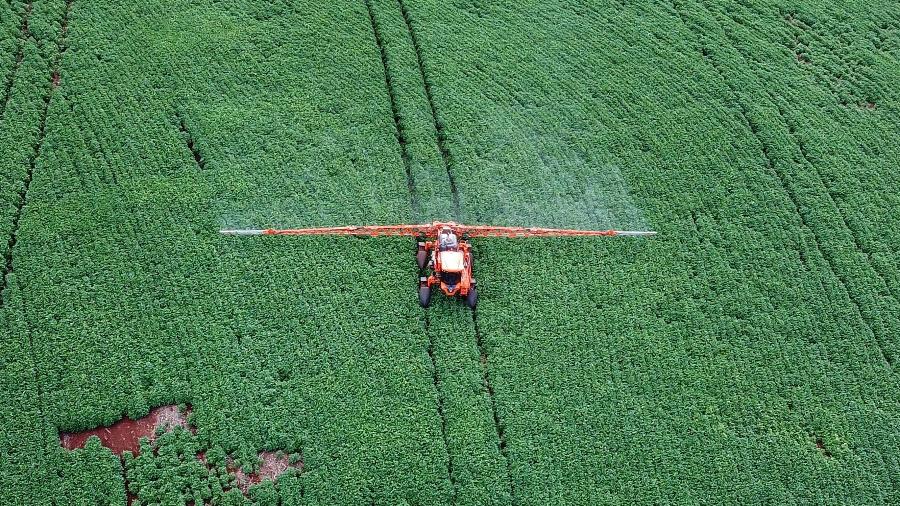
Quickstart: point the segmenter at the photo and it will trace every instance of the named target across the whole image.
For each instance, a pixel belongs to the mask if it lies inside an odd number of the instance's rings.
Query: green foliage
[[[792,10],[818,20],[806,37],[812,68],[799,62],[787,47],[797,29],[784,19],[790,9],[763,2],[677,2],[675,6],[652,3],[496,2],[408,2],[449,145],[466,211],[492,220],[506,200],[532,202],[539,218],[565,208],[571,184],[585,170],[605,179],[614,222],[633,223],[629,202],[660,235],[651,241],[485,240],[476,242],[481,299],[477,320],[496,406],[498,439],[505,439],[513,499],[524,504],[751,502],[880,503],[900,466],[892,451],[898,426],[895,363],[898,341],[896,257],[892,187],[897,183],[895,144],[897,93],[886,76],[897,68],[876,45],[887,46],[897,7],[884,3],[791,5]],[[855,100],[878,93],[878,108],[858,107]],[[814,71],[824,83],[810,79],[816,50],[827,69]],[[845,47],[846,40],[881,40]],[[537,177],[560,169],[565,177]],[[873,406],[893,405],[886,414]],[[497,485],[494,497],[509,489]]]
[[[142,441],[138,457],[125,459],[125,472],[129,490],[141,504],[177,504],[191,500],[198,504],[221,497],[222,489],[230,484],[229,474],[222,472],[210,472],[207,468],[196,456],[202,450],[190,432],[177,426],[175,430],[161,435],[152,444],[146,439]],[[213,494],[213,489],[218,493],[218,497]]]
[[[717,1],[652,2],[370,0],[366,2],[40,1],[0,3],[0,72],[9,90],[0,120],[0,241],[6,276],[0,311],[0,473],[0,504],[125,504],[127,488],[143,504],[343,504],[898,503],[900,423],[896,361],[900,354],[900,223],[898,219],[898,8],[896,2]],[[656,228],[653,240],[476,240],[480,303],[474,315],[457,301],[438,300],[426,313],[416,303],[412,240],[401,238],[228,238],[218,228],[392,223],[447,218],[503,224]],[[120,459],[93,439],[81,450],[61,450],[57,434],[103,426],[168,403],[188,409],[196,434],[178,427]],[[241,493],[227,467],[259,470],[262,450],[283,451],[298,468]]]
[[[67,34],[70,45],[62,58],[61,85],[51,94],[46,128],[15,250],[17,290],[3,293],[27,309],[28,346],[39,365],[41,419],[36,419],[52,449],[57,431],[74,431],[112,424],[124,415],[142,416],[152,407],[174,403],[190,404],[199,444],[232,454],[238,464],[252,470],[259,451],[271,449],[303,454],[310,476],[309,499],[329,504],[399,494],[419,503],[434,503],[443,459],[438,416],[433,407],[420,315],[408,281],[415,277],[407,240],[322,239],[246,242],[219,236],[219,227],[410,221],[411,211],[381,63],[364,4],[309,4],[290,16],[259,20],[238,8],[224,9],[216,2],[102,4],[74,2]],[[160,455],[149,465],[143,452],[132,464],[148,501],[174,497],[186,487],[203,495],[217,493],[194,464],[177,464],[179,453]],[[45,490],[58,490],[69,482],[54,476],[57,463],[48,460]],[[241,493],[226,491],[222,501],[243,501]],[[195,163],[194,149],[207,161],[202,169]],[[29,444],[34,455],[44,454],[44,446]]]
[[[76,504],[118,505],[126,494],[119,459],[102,445],[97,437],[91,437],[83,448],[70,451],[57,450],[62,458],[57,472],[62,478],[63,484],[53,499],[61,503]]]

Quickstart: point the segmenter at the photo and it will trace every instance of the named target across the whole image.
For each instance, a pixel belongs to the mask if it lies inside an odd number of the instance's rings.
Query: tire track
[[[8,278],[14,272],[13,249],[17,243],[21,217],[28,200],[28,192],[32,183],[36,166],[46,135],[47,117],[52,96],[58,86],[58,77],[63,53],[67,47],[68,24],[74,0],[67,0],[61,19],[61,29],[57,42],[57,53],[49,65],[50,77],[43,99],[43,104],[39,119],[38,137],[33,146],[33,151],[29,158],[27,171],[14,213],[6,261],[0,288],[0,308],[3,304],[3,294],[8,286]],[[52,440],[56,442],[56,434],[46,434],[49,426],[46,414],[44,392],[33,332],[27,312],[27,305],[23,301],[22,306],[24,327],[27,335],[28,354],[31,361],[32,372],[37,392],[37,404],[41,436],[46,441]]]
[[[827,195],[829,202],[841,218],[843,228],[847,230],[856,248],[865,258],[868,265],[894,299],[900,297],[890,284],[886,282],[885,276],[871,260],[872,252],[864,246],[857,233],[851,225],[846,213],[837,203],[832,189],[823,177],[817,165],[813,163],[809,157],[805,144],[796,132],[795,125],[789,121],[784,109],[769,88],[763,88],[770,102],[777,108],[781,122],[788,130],[791,141],[798,149],[806,165],[810,167]],[[796,12],[790,12],[783,19],[789,26],[810,32],[813,37],[820,40],[831,56],[839,60],[839,56],[835,55],[824,39],[798,17]],[[752,56],[742,49],[731,32],[724,32],[730,39],[735,50],[747,61],[753,61]],[[856,87],[860,86],[847,76],[847,80]],[[741,24],[739,21],[730,16],[732,23]],[[717,71],[724,81],[724,76],[720,69],[716,67]],[[725,83],[733,90],[731,83]]]
[[[457,487],[454,472],[452,453],[450,452],[449,439],[447,431],[447,421],[444,403],[444,395],[441,386],[441,381],[435,356],[435,342],[434,337],[431,331],[429,314],[428,310],[423,308],[425,320],[425,330],[428,340],[427,353],[431,361],[432,377],[437,397],[437,406],[438,412],[441,422],[441,431],[445,449],[447,454],[447,470],[449,479],[451,486],[451,504],[456,504],[456,491]]]
[[[456,221],[461,221],[461,210],[458,189],[453,169],[455,163],[447,144],[447,136],[443,122],[440,121],[433,96],[432,87],[425,70],[422,50],[413,26],[409,12],[403,0],[396,0],[400,10],[415,53],[419,72],[422,80],[432,119],[437,136],[437,142],[449,183],[453,205],[453,214]]]
[[[477,308],[472,308],[472,319],[475,331],[476,343],[479,352],[482,371],[482,380],[490,401],[493,420],[498,439],[498,447],[505,464],[511,503],[513,505],[517,504],[515,492],[515,485],[512,477],[511,460],[508,453],[508,445],[505,430],[505,426],[502,421],[497,406],[495,392],[490,377],[487,348],[484,342],[482,333],[478,323]]]
[[[889,367],[893,367],[893,358],[886,350],[883,339],[869,320],[862,311],[862,305],[853,291],[849,288],[846,278],[839,274],[832,255],[825,253],[827,249],[822,246],[821,239],[815,228],[811,226],[801,209],[800,200],[790,186],[784,174],[776,169],[767,146],[759,134],[759,127],[749,118],[745,104],[741,100],[736,99],[741,110],[741,115],[760,147],[766,160],[766,166],[769,172],[774,174],[793,206],[795,214],[799,217],[802,227],[811,233],[814,240],[815,247],[820,256],[825,260],[833,277],[838,280],[854,307],[856,312],[877,344],[883,360]]]
[[[805,145],[795,131],[794,125],[788,120],[784,110],[768,88],[764,91],[769,101],[778,111],[780,121],[787,129],[792,144],[797,147],[804,162],[811,170],[832,207],[836,210],[841,219],[841,226],[846,230],[858,252],[862,253],[866,264],[884,286],[888,294],[894,298],[891,288],[880,271],[870,261],[870,252],[864,249],[856,233],[851,226],[843,209],[838,206],[831,189],[822,176],[818,168],[810,159]],[[867,306],[851,288],[846,276],[841,274],[836,261],[828,248],[823,247],[820,235],[814,228],[806,222],[805,217],[801,215],[804,224],[813,234],[820,254],[825,258],[834,277],[839,280],[860,317],[868,328],[888,366],[893,368],[894,358],[886,349],[885,341],[890,338],[884,336],[880,325],[870,320],[863,308]],[[782,172],[776,170],[773,163],[772,171],[779,177],[782,185],[795,203],[798,213],[800,213],[800,199],[793,190],[789,190],[787,180]],[[739,42],[730,31],[724,31],[735,51],[746,61],[754,61],[751,55],[741,48]],[[738,93],[726,78],[723,71],[717,67],[713,60],[709,60],[735,97],[739,97]],[[754,134],[761,145],[764,143],[755,130]],[[741,107],[746,120],[746,106],[741,102]],[[734,22],[740,24],[737,20],[729,17]],[[824,255],[827,250],[830,255]]]
[[[857,251],[861,253],[867,264],[872,270],[875,275],[884,286],[886,290],[895,300],[900,296],[892,286],[888,283],[884,274],[871,260],[872,252],[864,246],[856,231],[851,225],[846,213],[842,207],[838,204],[831,187],[822,176],[818,168],[809,157],[806,145],[796,132],[794,124],[788,120],[784,110],[769,93],[770,100],[776,105],[782,123],[787,127],[792,141],[797,147],[805,163],[811,168],[817,179],[824,189],[830,204],[841,218],[842,224],[849,234]]]
[[[400,117],[397,94],[394,85],[383,37],[372,6],[372,0],[364,0],[369,20],[380,56],[395,129],[395,135],[401,150],[401,156],[406,174],[410,203],[415,220],[420,222],[423,218],[421,206],[417,194],[412,169],[412,162],[408,147],[408,137]],[[451,486],[452,499],[451,503],[455,503],[456,493],[456,484],[452,458],[447,430],[447,418],[445,410],[443,393],[435,355],[435,342],[431,330],[429,313],[427,309],[422,308],[425,324],[424,330],[427,340],[426,352],[430,360],[432,380],[436,395],[437,411],[440,421],[442,439],[447,459],[447,473]],[[414,238],[413,246],[417,246],[418,238]]]
[[[404,0],[396,0],[400,10],[416,56],[417,65],[424,89],[437,137],[437,143],[442,159],[450,187],[453,204],[453,216],[456,221],[461,221],[461,208],[458,187],[454,172],[455,162],[448,146],[446,129],[439,117],[433,94],[431,83],[427,76],[421,45],[414,29],[410,13]],[[510,493],[511,503],[516,504],[515,488],[512,476],[510,459],[508,453],[505,429],[497,408],[495,389],[491,381],[489,372],[487,351],[478,322],[476,309],[472,309],[472,316],[476,345],[479,351],[482,374],[482,381],[490,402],[492,418],[498,441],[498,448],[504,461]]]
[[[725,72],[713,59],[708,57],[698,36],[694,30],[686,21],[674,0],[671,5],[682,24],[694,37],[701,49],[701,58],[709,64],[715,71],[720,80],[724,83],[738,108],[743,121],[760,147],[767,171],[773,175],[780,184],[783,192],[791,203],[795,214],[799,217],[801,227],[809,232],[813,237],[816,250],[825,261],[832,276],[837,279],[853,305],[857,314],[876,343],[883,361],[889,368],[893,367],[893,357],[887,352],[882,337],[876,333],[872,324],[863,314],[858,297],[851,291],[845,278],[839,275],[833,258],[825,253],[826,248],[822,246],[821,239],[815,229],[808,222],[807,218],[802,211],[800,199],[791,188],[785,175],[777,169],[768,146],[759,133],[759,127],[750,117],[747,106],[741,98],[740,92],[735,87],[727,78]]]
[[[439,117],[433,94],[431,83],[426,73],[422,49],[413,25],[409,11],[404,0],[397,0],[408,33],[416,56],[417,65],[424,89],[437,137],[438,148],[441,153],[444,166],[450,187],[453,204],[453,214],[456,221],[461,221],[461,208],[457,183],[454,172],[455,163],[447,143],[447,134],[443,123]],[[490,401],[493,422],[498,440],[498,447],[505,464],[511,499],[512,504],[516,504],[514,483],[512,477],[510,460],[507,448],[507,442],[504,425],[501,420],[497,407],[495,390],[490,378],[487,351],[477,319],[477,312],[473,308],[472,313],[476,345],[479,350],[483,384]]]
[[[408,146],[408,137],[400,117],[396,90],[394,89],[393,80],[388,61],[386,49],[379,25],[376,19],[370,0],[365,0],[365,4],[377,47],[379,51],[383,70],[386,89],[389,97],[395,130],[395,135],[401,150],[401,156],[406,174],[407,184],[414,219],[419,222],[422,218],[422,211],[416,191],[414,178],[412,172],[412,162]]]
[[[187,127],[184,117],[180,111],[176,111],[176,118],[178,121],[178,126],[181,137],[186,143],[188,149],[192,155],[195,164],[200,171],[204,170],[206,163],[204,158],[198,148],[191,132]]]
[[[66,39],[68,28],[68,22],[74,0],[67,0],[61,22],[61,32],[57,43],[57,53],[51,63],[50,70],[51,78],[46,92],[43,97],[43,104],[39,118],[38,136],[28,161],[28,167],[18,197],[12,219],[10,237],[9,235],[2,276],[0,280],[0,307],[3,307],[4,301],[3,295],[8,287],[8,277],[14,273],[13,251],[17,243],[21,217],[28,200],[28,193],[33,179],[36,166],[46,133],[46,125],[51,97],[57,87],[56,80],[53,76],[58,76],[62,56],[67,48]],[[23,22],[23,28],[27,33],[27,17],[31,11],[31,2],[28,3]]]
[[[9,102],[11,98],[11,94],[15,78],[21,66],[24,56],[24,49],[25,43],[31,36],[29,29],[29,19],[33,8],[31,0],[26,5],[21,17],[21,21],[19,35],[17,39],[17,44],[13,67],[9,71],[5,82],[3,100],[0,106],[0,120],[4,117]]]

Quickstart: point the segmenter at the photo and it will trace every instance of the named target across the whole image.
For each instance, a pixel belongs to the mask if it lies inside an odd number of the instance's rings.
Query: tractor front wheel
[[[420,285],[419,290],[419,297],[420,305],[424,308],[428,308],[430,304],[431,296],[431,288],[427,285]]]
[[[469,291],[466,297],[466,305],[473,309],[476,307],[478,297],[476,288],[473,286]]]
[[[428,255],[423,243],[419,243],[416,258],[417,256],[417,263],[420,270],[425,268],[428,260]]]

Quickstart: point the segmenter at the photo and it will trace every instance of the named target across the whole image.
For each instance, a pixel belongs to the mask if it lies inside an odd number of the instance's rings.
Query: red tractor
[[[294,229],[271,229],[221,230],[221,234],[238,236],[251,235],[340,235],[363,236],[409,236],[424,239],[418,243],[417,260],[419,269],[430,269],[431,275],[419,277],[419,301],[424,308],[429,306],[433,287],[437,285],[446,296],[463,296],[468,306],[474,308],[477,302],[476,283],[472,275],[473,257],[470,243],[457,237],[462,234],[467,238],[490,237],[518,238],[523,237],[544,237],[651,236],[656,234],[652,231],[588,230],[525,227],[512,227],[481,225],[462,225],[451,222],[434,222],[430,224],[325,227]]]
[[[477,302],[476,282],[472,274],[473,257],[470,244],[465,241],[459,241],[452,228],[448,225],[441,229],[436,239],[431,241],[418,242],[417,259],[419,269],[431,268],[432,273],[427,276],[420,277],[419,286],[419,300],[422,307],[429,307],[431,298],[432,287],[437,286],[447,297],[459,296],[464,297],[468,306],[474,308]]]

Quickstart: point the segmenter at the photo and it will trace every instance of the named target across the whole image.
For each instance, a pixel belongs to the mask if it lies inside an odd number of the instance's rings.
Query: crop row
[[[7,478],[0,502],[123,503],[126,478],[143,499],[179,503],[216,496],[235,503],[580,504],[635,502],[896,502],[898,412],[894,361],[898,354],[895,178],[896,91],[887,85],[897,66],[883,49],[854,46],[852,58],[840,50],[843,38],[872,32],[885,48],[882,19],[897,17],[887,2],[870,2],[854,21],[842,22],[837,2],[795,4],[790,12],[760,3],[679,2],[596,5],[569,1],[445,2],[418,0],[322,3],[176,2],[32,2],[28,38],[17,36],[25,3],[4,19],[4,50],[24,49],[0,126],[10,162],[7,230],[16,222],[15,269],[0,316],[0,379],[4,387],[0,467]],[[446,218],[502,224],[658,229],[653,240],[477,240],[480,301],[476,317],[453,301],[440,301],[425,314],[416,304],[410,240],[339,238],[222,238],[219,227],[330,225]],[[97,428],[171,402],[192,404],[196,435],[180,431],[160,439],[160,448],[124,462],[96,443],[72,452],[60,448],[56,432]],[[187,454],[251,463],[262,450],[303,453],[303,472],[239,495]],[[865,96],[876,108],[843,105],[829,76],[851,75],[852,96]],[[794,54],[793,37],[803,40],[805,62]],[[51,68],[64,46],[57,88]]]
[[[0,107],[0,157],[3,161],[3,168],[0,172],[0,210],[0,238],[0,252],[4,258],[0,288],[5,292],[13,266],[12,249],[16,242],[18,223],[24,206],[37,154],[43,139],[43,127],[47,112],[47,100],[51,92],[53,70],[58,59],[58,49],[55,42],[61,38],[63,2],[16,2],[4,6],[3,17],[6,32],[3,38],[6,59],[3,68],[5,79]]]
[[[479,326],[489,361],[498,417],[503,422],[514,502],[525,504],[567,504],[685,502],[885,502],[898,466],[892,452],[898,422],[892,356],[896,356],[895,218],[890,215],[896,154],[888,139],[897,101],[886,85],[897,64],[871,51],[873,90],[882,90],[876,109],[845,107],[802,73],[810,71],[784,47],[790,30],[780,9],[761,3],[678,2],[673,8],[652,2],[602,6],[560,2],[471,3],[454,5],[409,1],[452,151],[463,207],[479,219],[569,220],[652,227],[661,233],[651,241],[528,240],[519,242],[478,241]],[[841,18],[837,4],[796,5],[798,11],[819,19],[824,38],[862,33],[891,16],[889,4],[875,2],[849,27],[828,21]],[[576,190],[602,178],[602,194]],[[577,210],[580,202],[593,202],[600,216]],[[535,202],[533,214],[514,212],[523,202]]]
[[[124,502],[121,464],[104,447],[70,452],[59,447],[57,433],[109,425],[124,416],[135,418],[162,404],[191,403],[197,427],[196,444],[218,448],[244,463],[265,449],[304,453],[303,497],[306,501],[439,503],[450,495],[423,314],[412,295],[416,275],[408,240],[314,239],[248,241],[222,238],[217,229],[227,226],[289,226],[410,221],[412,211],[378,50],[364,4],[311,5],[279,16],[261,16],[249,2],[224,8],[217,3],[130,3],[111,5],[74,3],[59,85],[50,98],[44,141],[37,159],[16,249],[16,280],[3,315],[3,338],[30,352],[3,354],[12,366],[3,376],[22,412],[11,414],[6,449],[22,434],[16,451],[4,452],[3,469],[17,477],[2,494],[37,505],[60,497],[75,502]],[[177,490],[179,470],[160,467],[173,478],[149,486],[163,488],[146,496],[177,502],[192,499]],[[249,494],[256,503],[268,504],[264,489]],[[198,168],[195,152],[206,162]]]

